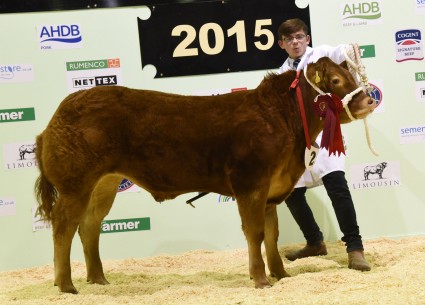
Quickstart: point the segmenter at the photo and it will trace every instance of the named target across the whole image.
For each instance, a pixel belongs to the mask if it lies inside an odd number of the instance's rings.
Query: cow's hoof
[[[267,288],[271,288],[272,286],[270,283],[268,284],[263,284],[255,285],[255,288],[262,289]]]
[[[277,279],[278,280],[279,280],[286,277],[291,277],[290,273],[289,275],[284,269],[283,272],[279,272],[271,273],[271,276]]]
[[[78,294],[78,292],[76,288],[72,285],[64,287],[59,287],[60,291],[61,292],[65,293]]]
[[[263,289],[264,288],[268,288],[272,287],[272,286],[267,279],[264,279],[260,281],[255,281],[255,288]]]
[[[72,282],[68,284],[58,284],[55,280],[54,285],[55,286],[59,287],[60,292],[66,293],[77,294],[78,294],[78,292],[77,290],[72,283]]]
[[[102,276],[95,278],[87,278],[87,282],[93,284],[105,285],[109,285],[110,284],[106,278]]]

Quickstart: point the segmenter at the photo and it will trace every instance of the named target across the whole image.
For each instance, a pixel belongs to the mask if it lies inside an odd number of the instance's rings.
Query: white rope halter
[[[357,44],[348,44],[345,51],[345,56],[349,71],[352,75],[356,82],[359,87],[350,93],[346,94],[346,96],[341,100],[344,108],[348,116],[352,121],[356,120],[349,110],[348,104],[356,94],[357,94],[361,91],[367,93],[371,91],[371,86],[369,85],[367,77],[365,72],[365,68],[361,61],[360,50]],[[373,147],[371,143],[369,130],[367,122],[367,117],[363,118],[366,133],[366,137],[369,148],[374,155],[378,156],[379,154]],[[310,85],[318,92],[323,95],[327,93],[324,92],[314,84],[310,80],[307,76],[307,65],[304,69],[304,74],[305,78]]]
[[[358,85],[362,86],[364,93],[371,93],[371,87],[368,82],[368,79],[366,74],[364,65],[363,65],[361,60],[360,49],[358,44],[348,44],[345,51],[345,56],[348,67],[350,72]],[[367,142],[369,148],[374,155],[378,156],[379,154],[372,145],[367,121],[367,116],[363,120],[365,128]]]

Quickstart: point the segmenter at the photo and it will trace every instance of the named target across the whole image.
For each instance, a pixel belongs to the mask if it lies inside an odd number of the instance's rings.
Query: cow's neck
[[[300,87],[302,93],[302,102],[304,106],[305,116],[307,120],[307,127],[310,138],[311,143],[313,143],[317,137],[319,133],[323,130],[323,126],[324,126],[323,122],[318,115],[314,112],[313,106],[314,100],[318,93],[317,94],[316,90],[309,85],[304,76],[303,73],[300,74],[298,87]]]

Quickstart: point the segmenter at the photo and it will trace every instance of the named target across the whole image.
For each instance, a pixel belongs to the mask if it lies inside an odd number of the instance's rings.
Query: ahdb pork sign
[[[63,24],[61,25],[42,25],[37,27],[38,41],[40,50],[67,49],[78,48],[82,48],[82,36],[79,24]]]

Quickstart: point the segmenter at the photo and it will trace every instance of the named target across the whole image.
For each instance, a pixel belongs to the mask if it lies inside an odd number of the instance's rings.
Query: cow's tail
[[[43,133],[36,137],[36,157],[40,173],[40,174],[35,183],[35,189],[34,189],[37,201],[38,201],[38,206],[36,214],[41,216],[41,219],[49,221],[51,220],[51,213],[54,205],[57,199],[57,191],[53,184],[49,181],[45,175],[43,161],[42,157],[43,145]]]

